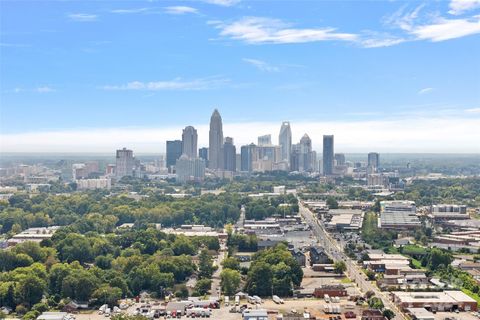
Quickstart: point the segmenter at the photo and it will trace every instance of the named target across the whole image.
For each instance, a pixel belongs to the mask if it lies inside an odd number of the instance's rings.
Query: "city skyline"
[[[314,150],[321,150],[320,142],[322,134],[334,134],[338,139],[338,146],[342,152],[378,150],[382,152],[480,152],[478,128],[480,124],[479,45],[479,5],[475,0],[461,6],[458,0],[438,2],[284,2],[274,7],[262,2],[232,1],[223,6],[200,1],[74,3],[52,2],[33,7],[27,2],[2,1],[0,44],[1,55],[0,124],[0,152],[24,152],[33,151],[64,152],[74,148],[82,152],[104,152],[125,145],[143,152],[159,152],[170,133],[191,124],[203,135],[207,116],[214,107],[221,109],[225,124],[225,136],[234,136],[237,146],[251,142],[259,135],[270,133],[277,137],[278,123],[290,120],[295,142],[307,131],[312,139]],[[362,138],[360,143],[355,143],[349,136]],[[355,19],[359,13],[366,19]],[[199,146],[206,144],[199,138]]]

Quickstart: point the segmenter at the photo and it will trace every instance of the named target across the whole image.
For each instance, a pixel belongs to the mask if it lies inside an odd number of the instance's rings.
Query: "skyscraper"
[[[257,146],[256,145],[252,143],[252,144],[242,146],[241,149],[241,171],[248,172],[252,172],[253,170],[253,161],[255,161],[257,157],[257,149],[256,151]]]
[[[204,147],[203,147],[199,149],[199,157],[205,161],[205,163],[208,163],[208,148]]]
[[[380,164],[380,157],[379,153],[373,152],[372,152],[368,154],[368,158],[367,173],[375,173],[378,171]]]
[[[290,158],[289,162],[290,166],[290,171],[300,171],[301,153],[301,148],[300,144],[293,144],[291,148]]]
[[[120,179],[125,176],[133,176],[133,172],[135,163],[135,160],[133,155],[133,151],[125,148],[122,149],[116,151],[116,176],[119,180]]]
[[[226,137],[223,149],[224,153],[224,168],[225,170],[235,172],[236,170],[236,148],[233,142],[233,138],[230,137]]]
[[[279,135],[279,144],[281,147],[281,160],[284,161],[290,162],[290,158],[292,146],[292,135],[290,126],[290,122],[284,121],[281,126],[280,132]]]
[[[300,143],[300,164],[299,171],[312,171],[313,167],[312,162],[312,156],[313,158],[312,151],[312,142],[309,136],[305,133],[303,137],[301,138]]]
[[[332,175],[333,173],[334,159],[334,136],[332,135],[324,135],[323,138],[323,174],[326,176]]]
[[[190,126],[188,126],[183,130],[182,137],[182,153],[186,155],[189,158],[197,158],[197,142],[198,138],[197,131],[194,127]]]
[[[176,165],[176,160],[179,159],[182,154],[182,141],[180,140],[174,140],[172,141],[167,141],[166,144],[166,165],[169,170],[170,171],[172,167]]]
[[[190,158],[184,153],[176,162],[176,181],[179,182],[184,183],[189,181],[193,181],[197,182],[203,180],[205,176],[205,160],[198,158]]]
[[[269,134],[261,136],[258,137],[258,146],[271,146],[272,144],[271,135]]]
[[[224,156],[222,150],[224,141],[223,136],[222,119],[217,109],[215,109],[212,115],[210,120],[209,141],[209,169],[223,169],[223,158]]]
[[[341,166],[345,165],[346,161],[345,160],[345,155],[342,153],[335,153],[334,158],[337,166]]]

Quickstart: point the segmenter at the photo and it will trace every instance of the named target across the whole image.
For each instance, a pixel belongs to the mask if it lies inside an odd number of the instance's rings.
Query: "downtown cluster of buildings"
[[[176,177],[179,182],[194,181],[200,181],[204,178],[206,170],[219,178],[230,178],[237,174],[257,172],[282,171],[305,173],[320,173],[326,176],[334,175],[336,166],[345,166],[345,155],[334,153],[334,135],[324,135],[323,140],[323,152],[321,160],[317,160],[317,154],[312,148],[312,139],[305,133],[297,144],[292,143],[292,134],[290,123],[286,121],[282,123],[278,138],[278,145],[272,144],[272,136],[269,134],[258,137],[257,144],[253,143],[241,146],[238,151],[232,137],[224,137],[222,119],[218,110],[214,110],[210,120],[209,139],[209,146],[197,149],[198,136],[196,129],[188,125],[183,131],[181,140],[170,140],[166,142],[166,166],[169,173],[176,173]],[[379,164],[379,158],[377,153],[376,161],[371,161],[375,168],[371,170],[376,172]]]
[[[350,164],[346,162],[344,154],[334,152],[334,135],[323,135],[323,151],[320,159],[312,148],[312,139],[305,133],[297,143],[293,143],[290,124],[287,120],[281,124],[278,139],[278,145],[273,143],[271,134],[259,136],[257,142],[241,146],[239,150],[234,143],[234,137],[224,137],[222,117],[216,108],[210,118],[208,147],[198,147],[198,131],[192,126],[188,126],[183,129],[181,140],[166,140],[166,154],[165,161],[161,160],[162,174],[174,174],[178,182],[202,181],[207,173],[220,178],[231,178],[236,175],[257,172],[280,171],[296,172],[304,174],[319,174],[327,176],[343,175],[348,172],[360,169],[360,164]],[[125,176],[143,176],[144,170],[143,165],[136,161],[131,150],[123,149],[117,150],[114,168],[115,176],[118,180]],[[385,177],[378,173],[380,162],[379,153],[370,153],[365,171],[368,175],[370,183],[382,185],[385,183]]]

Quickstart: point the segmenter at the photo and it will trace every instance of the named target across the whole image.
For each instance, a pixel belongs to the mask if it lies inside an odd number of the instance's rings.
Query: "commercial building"
[[[209,140],[209,168],[214,170],[219,169],[223,169],[223,145],[224,141],[222,119],[217,109],[216,108],[212,114],[210,121]]]
[[[268,135],[263,135],[258,137],[258,146],[271,146],[272,144],[271,134],[266,134]]]
[[[180,140],[174,140],[172,141],[167,141],[166,144],[166,165],[169,171],[169,172],[173,172],[173,167],[175,166],[176,162],[180,157],[182,154],[183,150],[182,141]]]
[[[477,302],[461,291],[451,290],[452,291],[434,292],[405,292],[395,291],[391,293],[394,304],[395,302],[401,309],[406,310],[409,308],[425,308],[431,311],[453,311],[457,310],[462,311],[477,311]]]
[[[367,173],[377,173],[380,166],[380,157],[379,153],[372,152],[368,154]]]
[[[76,180],[77,188],[79,190],[85,190],[106,189],[111,189],[111,179],[109,178],[101,178],[97,179],[84,179]]]
[[[182,155],[176,162],[176,181],[183,183],[191,181],[199,182],[204,180],[205,174],[205,160],[198,158],[190,158],[186,155]]]
[[[284,122],[283,122],[280,129],[279,138],[279,144],[281,148],[281,160],[288,163],[290,162],[290,158],[292,145],[292,136],[290,124],[290,123],[286,121]]]
[[[327,264],[332,263],[332,261],[329,257],[325,251],[323,247],[315,246],[309,247],[310,265],[312,266],[316,264]]]
[[[328,176],[333,174],[334,160],[334,136],[332,135],[324,135],[323,138],[323,158],[322,162],[323,168],[323,175]]]
[[[257,160],[257,154],[256,150],[257,146],[256,145],[252,143],[252,144],[242,146],[241,149],[241,171],[246,172],[252,172],[253,170],[253,162]]]
[[[133,176],[134,173],[135,161],[132,150],[129,150],[125,148],[116,151],[116,175],[117,179],[120,179],[125,176]]]
[[[460,220],[471,219],[467,211],[467,206],[465,205],[440,204],[437,205],[432,205],[430,211],[429,217],[435,221],[433,222],[441,222],[449,220]]]
[[[49,227],[45,227],[31,228],[27,229],[7,240],[7,246],[13,246],[17,244],[29,241],[37,242],[41,242],[41,241],[46,239],[50,239],[54,234],[60,227],[58,226],[53,226]]]
[[[415,201],[398,200],[394,200],[392,201],[382,201],[380,202],[381,212],[396,212],[400,211],[409,212],[415,213],[416,211]]]
[[[324,298],[326,294],[330,297],[344,297],[348,295],[347,291],[344,286],[339,284],[340,285],[324,285],[318,288],[315,288],[314,292],[314,296],[317,298]]]
[[[233,142],[233,138],[229,137],[225,137],[225,142],[223,147],[224,155],[224,169],[227,171],[235,172],[236,170],[236,148]]]
[[[185,154],[187,157],[192,158],[197,158],[197,144],[198,138],[197,131],[194,127],[190,126],[188,126],[183,129],[182,136],[182,154]]]
[[[325,222],[325,226],[327,229],[340,231],[343,230],[357,230],[361,229],[363,222],[363,218],[364,214],[362,210],[348,209],[330,209],[328,212],[328,216],[332,216],[330,220]]]
[[[199,157],[205,161],[207,165],[208,163],[208,148],[204,147],[203,147],[199,149]]]
[[[335,153],[334,158],[335,162],[335,166],[342,166],[346,164],[345,157],[346,156],[342,153]]]

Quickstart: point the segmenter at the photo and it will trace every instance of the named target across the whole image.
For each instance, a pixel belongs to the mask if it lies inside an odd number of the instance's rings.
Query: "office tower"
[[[222,119],[217,109],[215,109],[212,115],[210,120],[209,141],[209,169],[223,169],[223,154],[222,149],[224,140],[223,137]]]
[[[236,154],[236,171],[239,172],[241,171],[241,154]]]
[[[172,141],[167,141],[166,144],[166,163],[167,167],[171,173],[172,166],[173,168],[176,164],[176,160],[178,160],[182,154],[182,141],[180,140],[174,140]]]
[[[204,147],[203,147],[199,149],[199,157],[204,160],[207,165],[208,161],[208,148]]]
[[[228,171],[232,171],[232,172],[236,171],[236,148],[233,142],[233,138],[229,137],[226,137],[223,149],[224,153],[224,169]]]
[[[290,171],[300,171],[301,153],[301,148],[300,144],[294,144],[291,146],[290,161],[289,159],[290,167]]]
[[[176,181],[182,183],[191,181],[198,182],[203,180],[205,176],[205,160],[198,158],[190,158],[184,153],[176,162]]]
[[[292,135],[290,125],[290,123],[286,121],[282,123],[279,136],[279,144],[281,147],[281,160],[284,161],[290,162],[290,156],[292,148]]]
[[[380,158],[379,153],[372,152],[368,154],[368,156],[367,173],[375,173],[378,171],[380,164]]]
[[[346,156],[342,153],[335,153],[334,158],[336,167],[337,166],[342,166],[346,164],[345,157]]]
[[[312,144],[311,140],[307,134],[304,134],[300,141],[300,156],[299,171],[312,171]]]
[[[134,170],[135,160],[133,155],[133,151],[125,148],[116,151],[116,176],[119,180],[120,179],[125,176],[132,176]]]
[[[183,130],[182,137],[182,153],[186,155],[187,157],[192,158],[197,158],[197,142],[198,138],[197,131],[194,127],[190,126],[188,126]]]
[[[241,147],[241,171],[248,172],[252,172],[253,170],[253,162],[257,160],[257,149],[256,151],[257,146],[253,143],[249,145],[245,145]]]
[[[269,134],[261,136],[258,137],[258,146],[271,146],[272,144],[271,135]]]
[[[332,175],[333,173],[334,157],[334,136],[332,135],[324,135],[323,138],[323,174],[326,176]]]

